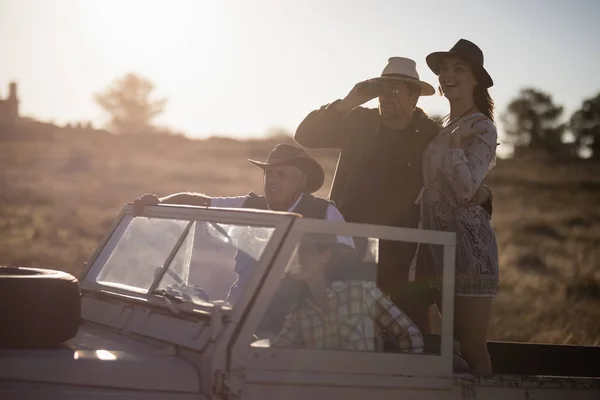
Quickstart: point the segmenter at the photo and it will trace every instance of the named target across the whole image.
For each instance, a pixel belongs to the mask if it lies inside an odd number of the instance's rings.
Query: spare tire
[[[81,321],[81,293],[78,280],[73,276],[64,272],[46,269],[7,267],[0,267],[0,348],[50,348],[59,346],[76,335]]]

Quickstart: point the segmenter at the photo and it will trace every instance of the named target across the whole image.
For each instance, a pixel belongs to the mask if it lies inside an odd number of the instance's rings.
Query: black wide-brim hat
[[[442,51],[429,54],[426,58],[427,66],[437,75],[439,75],[439,69],[445,57],[450,56],[456,57],[468,63],[471,67],[479,84],[486,88],[486,89],[493,86],[493,80],[487,71],[484,67],[484,58],[483,53],[479,47],[473,43],[465,39],[461,39],[448,51]]]
[[[248,159],[249,162],[263,169],[270,166],[279,165],[293,165],[300,169],[306,174],[307,178],[306,191],[310,193],[316,192],[323,186],[325,175],[323,168],[316,160],[311,157],[301,148],[287,144],[278,144],[269,154],[265,162]]]

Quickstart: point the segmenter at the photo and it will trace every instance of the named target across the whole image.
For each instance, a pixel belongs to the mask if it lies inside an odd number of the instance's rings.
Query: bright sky
[[[437,79],[425,64],[425,56],[432,51],[447,50],[460,38],[472,40],[484,50],[486,65],[495,82],[491,93],[501,111],[523,86],[535,86],[552,93],[570,114],[586,98],[600,92],[600,23],[600,1],[510,0],[499,1],[439,0],[420,1],[388,0],[241,0],[237,1],[165,0],[0,0],[0,97],[6,97],[9,80],[18,81],[22,114],[59,123],[92,120],[97,127],[107,120],[93,100],[93,94],[104,89],[116,78],[130,71],[139,73],[155,82],[158,96],[169,97],[166,113],[156,121],[197,137],[213,134],[242,136],[259,135],[277,127],[293,131],[309,111],[346,94],[357,81],[379,75],[389,56],[405,56],[415,59],[422,78],[437,87]],[[443,97],[422,98],[418,104],[430,113],[445,114],[449,107]]]

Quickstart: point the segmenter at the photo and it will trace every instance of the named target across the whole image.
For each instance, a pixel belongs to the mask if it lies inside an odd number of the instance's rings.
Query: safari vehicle
[[[493,342],[489,343],[495,371],[494,376],[478,379],[468,373],[454,372],[456,357],[452,330],[455,234],[449,233],[314,220],[287,213],[161,205],[147,208],[143,216],[133,216],[131,205],[126,205],[82,272],[78,282],[69,282],[81,288],[80,306],[82,322],[68,339],[52,348],[0,349],[0,399],[333,399],[596,399],[600,398],[600,353],[597,348]],[[368,247],[357,260],[376,274],[378,242],[382,240],[428,243],[443,247],[445,266],[443,280],[443,309],[441,334],[424,336],[425,350],[421,353],[331,350],[272,347],[270,339],[256,334],[282,279],[296,259],[298,245],[307,232],[366,239]],[[253,272],[234,305],[226,301],[229,288],[236,278],[233,267],[238,254],[244,254],[254,261]],[[52,304],[57,299],[48,297],[45,302]]]

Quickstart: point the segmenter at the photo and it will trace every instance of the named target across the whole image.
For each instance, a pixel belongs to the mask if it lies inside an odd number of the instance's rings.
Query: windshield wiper
[[[184,300],[180,297],[173,294],[164,289],[157,289],[150,293],[150,294],[159,296],[164,297],[170,300],[175,301],[179,303],[184,303]]]
[[[183,299],[169,292],[164,289],[160,289],[149,292],[154,295],[162,297],[165,301],[166,308],[170,311],[173,315],[178,316],[180,315],[181,311],[174,303],[180,304],[185,303]]]
[[[171,251],[166,260],[163,264],[164,268],[155,279],[153,283],[149,289],[149,292],[153,293],[156,289],[160,281],[161,281],[168,270],[172,261],[175,257],[184,240],[185,240],[189,232],[195,221],[191,220],[186,226]]]

